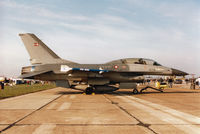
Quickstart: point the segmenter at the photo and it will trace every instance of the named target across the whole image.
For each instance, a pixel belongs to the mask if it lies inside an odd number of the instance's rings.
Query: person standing
[[[171,78],[168,79],[169,88],[172,88],[173,84],[173,79]]]
[[[0,89],[4,89],[4,84],[5,83],[1,82],[0,83],[1,88]]]
[[[195,89],[195,78],[191,78],[191,82],[190,89]]]
[[[197,82],[196,86],[197,84],[199,89],[200,87],[200,77],[196,79],[196,84]]]
[[[188,79],[185,79],[186,85],[188,85],[189,81]]]

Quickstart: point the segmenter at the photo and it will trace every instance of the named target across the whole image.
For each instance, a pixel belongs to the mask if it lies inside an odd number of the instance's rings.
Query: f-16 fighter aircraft
[[[62,87],[70,88],[75,84],[85,84],[88,86],[85,90],[86,94],[90,94],[94,92],[103,91],[114,91],[120,88],[123,89],[133,89],[133,93],[138,93],[136,82],[142,82],[144,79],[143,75],[167,75],[183,76],[188,74],[185,72],[163,66],[155,61],[150,59],[138,58],[128,58],[115,60],[104,64],[81,64],[66,60],[62,59],[49,48],[38,38],[34,34],[28,33],[22,33],[24,34],[19,34],[30,56],[30,61],[32,66],[23,67],[20,77],[26,79],[32,79],[48,81],[55,81],[57,86]]]

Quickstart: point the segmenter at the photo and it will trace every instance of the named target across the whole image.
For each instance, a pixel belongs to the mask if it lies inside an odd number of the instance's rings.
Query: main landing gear
[[[150,86],[146,86],[146,87],[141,89],[140,92],[136,89],[138,88],[134,88],[133,90],[133,94],[136,94],[144,92],[143,91],[148,89],[148,88],[161,92],[163,92],[163,90],[155,88]]]
[[[94,87],[90,87],[92,86],[88,87],[85,89],[85,93],[88,95],[92,94],[93,92],[94,94]]]

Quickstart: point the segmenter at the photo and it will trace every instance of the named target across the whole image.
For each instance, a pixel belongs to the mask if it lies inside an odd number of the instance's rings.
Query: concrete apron
[[[71,134],[82,133],[88,134],[95,133],[102,133],[109,134],[113,133],[117,134],[124,133],[131,134],[133,133],[138,134],[145,133],[149,134],[154,133],[167,133],[200,133],[200,119],[198,115],[183,112],[182,110],[169,107],[167,102],[156,101],[157,103],[153,102],[156,100],[154,94],[147,95],[149,100],[145,100],[145,98],[139,98],[146,96],[145,94],[137,95],[119,93],[91,95],[83,95],[82,92],[61,88],[56,88],[54,89],[48,90],[27,95],[3,100],[0,101],[0,130],[6,130],[1,133],[10,134],[14,133],[17,134],[25,133],[27,134],[31,133],[36,134],[67,133]],[[200,110],[200,107],[196,107],[196,110]],[[180,103],[178,107],[182,107]],[[177,94],[177,97],[181,94]],[[189,100],[190,96],[187,96]]]

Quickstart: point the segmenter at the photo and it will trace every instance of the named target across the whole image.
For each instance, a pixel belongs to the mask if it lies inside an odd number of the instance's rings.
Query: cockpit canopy
[[[139,64],[148,65],[161,66],[161,64],[160,64],[155,61],[150,59],[140,58],[127,58],[125,59],[121,59],[109,62],[109,63],[114,64]]]

